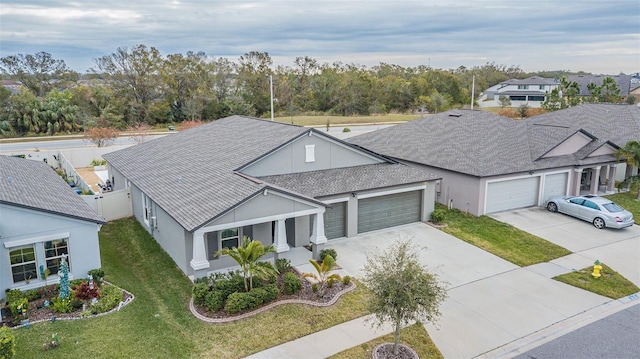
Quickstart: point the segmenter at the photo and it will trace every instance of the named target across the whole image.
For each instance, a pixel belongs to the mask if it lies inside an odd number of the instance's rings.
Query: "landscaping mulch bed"
[[[399,345],[397,355],[393,354],[394,343],[384,343],[375,347],[372,352],[372,359],[418,359],[417,353],[412,349],[402,344]]]
[[[326,284],[323,293],[319,288],[317,292],[313,292],[312,284],[301,276],[296,270],[292,271],[301,278],[302,286],[300,291],[292,295],[286,295],[281,292],[279,296],[276,300],[266,303],[255,309],[232,314],[228,313],[223,310],[215,312],[209,311],[207,307],[193,304],[192,307],[200,316],[213,319],[217,319],[221,322],[231,321],[253,315],[280,304],[295,303],[321,306],[325,306],[333,304],[338,296],[355,288],[355,284],[352,280],[348,285],[344,285],[341,281],[337,281],[330,289]],[[281,289],[284,275],[280,274],[277,281],[278,288]]]
[[[51,320],[53,316],[57,320],[62,320],[79,319],[83,318],[83,311],[81,307],[69,313],[57,313],[53,311],[53,304],[48,307],[44,307],[45,299],[37,299],[29,302],[28,315],[30,324]],[[2,326],[14,327],[22,325],[20,322],[15,323],[14,318],[8,313],[2,320]],[[123,303],[128,303],[133,299],[133,295],[125,290],[123,290]],[[86,308],[90,308],[90,301],[86,301]],[[99,314],[93,314],[87,317],[93,317]],[[102,314],[110,313],[111,311]]]

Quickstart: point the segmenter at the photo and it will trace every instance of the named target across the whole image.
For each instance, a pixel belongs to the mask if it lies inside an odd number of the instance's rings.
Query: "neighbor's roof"
[[[383,163],[381,164],[366,165],[317,171],[260,177],[264,181],[299,193],[303,193],[313,197],[321,197],[400,185],[418,183],[440,178],[428,172],[401,164]]]
[[[0,155],[0,203],[21,207],[101,224],[106,222],[58,175],[54,171],[50,166],[43,162],[14,157]]]
[[[616,83],[620,90],[620,95],[624,96],[629,94],[631,83],[631,75],[619,74],[621,75],[571,75],[566,77],[569,82],[577,82],[580,88],[580,96],[586,96],[591,95],[587,87],[590,83],[594,83],[600,86],[605,78],[610,77],[614,79]]]
[[[534,76],[524,79],[510,79],[501,83],[501,84],[518,85],[557,85],[560,83],[554,78],[545,78],[538,76]]]
[[[609,141],[618,146],[623,146],[629,140],[640,138],[640,108],[627,105],[595,105],[583,105],[522,120],[514,120],[477,110],[454,110],[350,138],[348,141],[395,158],[476,176],[488,176],[575,165],[583,165],[613,160],[612,155],[607,158],[584,158],[591,152]],[[539,157],[581,129],[598,138],[575,154],[541,159]]]

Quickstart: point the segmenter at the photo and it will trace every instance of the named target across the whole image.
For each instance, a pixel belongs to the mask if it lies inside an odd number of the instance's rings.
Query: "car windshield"
[[[612,203],[603,204],[603,208],[604,206],[610,213],[620,212],[624,211],[624,209],[615,203],[611,202]]]

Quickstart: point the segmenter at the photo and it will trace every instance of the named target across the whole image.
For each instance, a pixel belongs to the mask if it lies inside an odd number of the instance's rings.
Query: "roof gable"
[[[547,152],[539,157],[543,158],[554,157],[566,155],[573,154],[577,152],[585,146],[593,141],[597,139],[593,136],[585,131],[580,129],[564,140],[555,146]]]
[[[0,155],[0,203],[31,209],[96,223],[104,223],[103,219],[59,176],[44,162]]]
[[[312,128],[299,136],[243,166],[237,170],[250,176],[259,177],[323,170],[389,162],[390,160],[329,136]]]
[[[607,141],[605,143],[598,147],[586,156],[585,157],[585,158],[608,155],[615,156],[615,152],[619,149],[619,147],[612,143]]]

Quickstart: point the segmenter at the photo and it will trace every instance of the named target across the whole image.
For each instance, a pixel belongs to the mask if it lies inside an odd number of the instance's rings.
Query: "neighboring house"
[[[347,141],[386,155],[402,162],[435,174],[443,179],[437,184],[437,201],[473,214],[479,215],[525,207],[541,205],[552,195],[575,195],[585,191],[592,194],[613,192],[615,179],[621,177],[615,171],[625,171],[625,177],[638,170],[617,162],[613,152],[627,142],[640,138],[640,108],[628,105],[586,104],[563,110],[548,113],[523,120],[513,120],[482,111],[454,110],[350,138]]]
[[[571,82],[575,81],[579,85],[580,91],[580,96],[590,96],[590,92],[587,88],[589,84],[593,83],[600,86],[605,78],[610,77],[615,80],[617,85],[620,90],[620,95],[625,97],[630,94],[632,75],[619,74],[621,75],[571,75],[567,76],[567,80]]]
[[[70,268],[70,279],[86,277],[89,270],[101,267],[98,232],[104,221],[73,191],[69,185],[44,162],[0,155],[0,240],[2,253],[0,257],[0,296],[4,297],[6,289],[29,289],[44,286],[44,279],[40,274],[40,266],[48,269],[51,273],[46,283],[51,284],[59,282],[58,273],[62,255],[66,255]]]
[[[499,100],[501,96],[509,97],[511,103],[510,107],[518,107],[523,104],[527,104],[531,108],[539,108],[546,98],[546,93],[550,92],[554,89],[559,86],[559,82],[555,79],[534,76],[526,79],[510,79],[489,88],[482,93],[478,101],[481,108],[488,107],[501,107]]]
[[[635,103],[636,105],[640,105],[640,83],[632,83],[630,89],[629,95],[633,96],[635,99]]]
[[[15,94],[19,92],[23,86],[22,85],[19,81],[7,80],[2,80],[2,86],[4,87],[12,93],[10,94]]]
[[[134,216],[174,260],[180,269],[192,278],[202,277],[213,271],[233,267],[236,263],[227,256],[217,257],[215,252],[224,247],[238,246],[245,235],[268,245],[274,244],[278,253],[283,254],[292,248],[312,244],[315,257],[329,239],[354,236],[360,233],[428,219],[434,207],[436,176],[344,142],[317,130],[241,116],[232,116],[195,128],[104,155],[115,190],[130,187]]]

